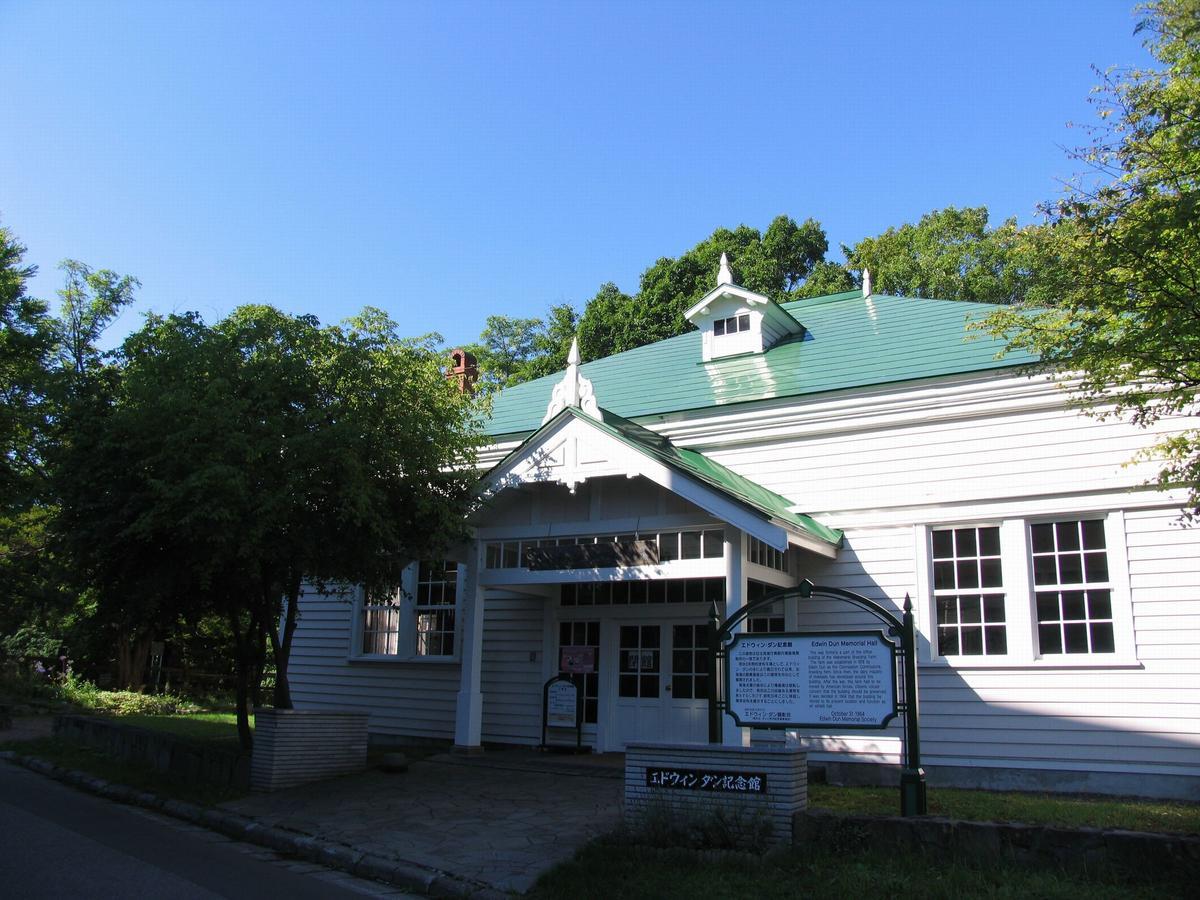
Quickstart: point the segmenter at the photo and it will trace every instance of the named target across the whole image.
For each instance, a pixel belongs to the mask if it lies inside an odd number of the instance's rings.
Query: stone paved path
[[[223,806],[260,820],[382,855],[441,870],[507,891],[527,891],[543,871],[571,857],[582,844],[619,823],[623,791],[623,770],[607,759],[573,760],[521,751],[490,751],[478,757],[439,755],[412,764],[406,773],[371,772],[229,802]]]

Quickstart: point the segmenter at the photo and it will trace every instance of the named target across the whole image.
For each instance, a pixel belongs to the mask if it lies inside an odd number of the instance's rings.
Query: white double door
[[[613,620],[606,631],[608,640],[606,692],[609,698],[605,750],[622,750],[627,743],[643,741],[700,742],[707,740],[708,693],[710,689],[708,667],[708,626],[703,618],[664,620]]]

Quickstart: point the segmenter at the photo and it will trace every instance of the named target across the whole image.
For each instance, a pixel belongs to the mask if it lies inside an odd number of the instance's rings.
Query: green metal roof
[[[518,448],[511,453],[494,468],[503,467],[509,460],[523,452],[526,444],[536,442],[542,432],[551,430],[565,416],[573,416],[582,420],[651,458],[720,492],[785,527],[804,533],[835,546],[841,546],[843,531],[825,526],[809,516],[789,511],[791,502],[782,496],[744,477],[698,452],[678,447],[664,437],[606,409],[601,408],[602,422],[573,407],[568,407],[538,429]]]
[[[1027,352],[1013,352],[1002,360],[995,358],[1005,342],[966,328],[968,321],[978,321],[997,308],[994,304],[874,295],[865,299],[859,290],[782,304],[782,308],[806,327],[805,338],[782,343],[761,354],[747,354],[704,363],[701,359],[701,334],[696,331],[582,365],[582,374],[592,382],[597,400],[605,408],[626,419],[772,399],[805,396],[853,388],[1010,367],[1038,361]],[[486,431],[494,437],[525,435],[539,428],[559,373],[506,389],[496,396]]]

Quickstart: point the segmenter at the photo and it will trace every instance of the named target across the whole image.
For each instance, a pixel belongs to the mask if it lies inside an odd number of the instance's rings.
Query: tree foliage
[[[101,593],[101,604],[147,626],[198,608],[223,616],[235,638],[241,735],[249,743],[244,711],[270,645],[276,669],[275,705],[288,707],[287,665],[302,580],[363,584],[369,589],[396,585],[407,561],[440,552],[461,536],[474,477],[471,466],[477,426],[468,400],[446,380],[430,347],[398,337],[394,322],[371,308],[342,327],[322,327],[313,317],[289,315],[267,306],[242,306],[212,327],[195,314],[153,316],[120,347],[113,390],[74,412],[71,443],[60,472],[64,504],[64,534]]]
[[[1024,233],[1011,218],[992,229],[988,228],[989,213],[986,207],[958,208],[952,206],[926,213],[916,224],[909,223],[843,248],[847,268],[860,274],[865,268],[870,270],[875,291],[899,296],[1014,304],[1025,298],[1035,275],[1023,250]]]
[[[991,331],[1008,337],[1010,346],[1038,352],[1049,367],[1080,377],[1076,396],[1098,414],[1128,415],[1140,427],[1177,414],[1195,414],[1200,377],[1200,1],[1160,0],[1148,6],[1139,28],[1160,67],[1152,70],[1109,70],[1094,94],[1100,123],[1090,130],[1090,142],[1072,154],[1085,168],[1062,199],[1048,208],[1049,225],[1036,236],[1030,250],[1051,278],[1020,309],[1000,312],[989,320]],[[1188,519],[1200,517],[1200,432],[1189,430],[1163,441],[1154,451],[1163,461],[1158,481],[1162,486],[1183,485],[1190,491]]]
[[[481,387],[486,391],[501,388],[551,374],[564,368],[571,341],[575,337],[579,316],[571,305],[565,303],[551,306],[545,318],[520,318],[498,315],[488,316],[484,330],[478,342],[465,348],[475,356],[479,364]]]

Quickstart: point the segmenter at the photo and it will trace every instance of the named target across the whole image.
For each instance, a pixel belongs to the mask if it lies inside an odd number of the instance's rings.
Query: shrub
[[[69,673],[58,682],[58,690],[60,698],[72,704],[92,711],[120,716],[137,714],[146,715],[168,715],[198,711],[200,707],[188,699],[172,694],[145,694],[129,691],[104,691],[91,682]]]

